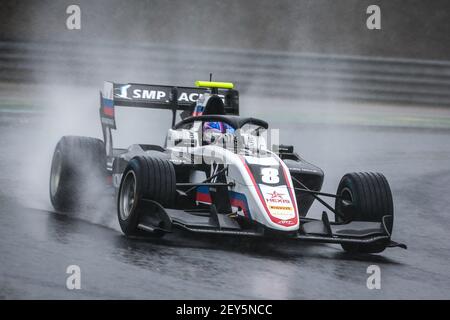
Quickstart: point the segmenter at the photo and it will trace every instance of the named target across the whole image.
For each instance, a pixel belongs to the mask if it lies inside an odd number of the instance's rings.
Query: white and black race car
[[[108,188],[114,191],[117,207],[117,216],[123,233],[128,236],[148,236],[159,237],[177,228],[199,233],[227,234],[236,236],[285,238],[339,244],[347,251],[365,253],[378,253],[389,247],[407,247],[391,240],[393,225],[393,202],[390,187],[384,175],[377,173],[347,173],[341,180],[336,194],[321,192],[324,175],[321,169],[305,161],[288,145],[267,146],[267,121],[239,116],[239,96],[231,83],[197,81],[197,87],[177,87],[154,85],[105,83],[100,95],[100,115],[104,139],[75,136],[63,136],[57,145],[52,160],[50,183],[50,198],[55,209],[61,211],[74,210],[88,191],[92,200]],[[126,149],[114,149],[111,131],[116,129],[115,107],[159,108],[172,111],[172,126],[168,131],[165,146],[135,144]],[[330,221],[327,212],[323,211],[321,220],[308,218],[307,213],[315,199],[334,215],[334,221]],[[334,209],[320,197],[335,197]],[[178,113],[182,120],[175,124]]]

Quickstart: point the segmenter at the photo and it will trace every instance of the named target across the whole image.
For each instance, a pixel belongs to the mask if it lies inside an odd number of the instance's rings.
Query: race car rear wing
[[[126,84],[121,84],[109,82],[105,82],[103,90],[101,91],[100,114],[102,124],[116,130],[115,117],[115,107],[137,107],[142,108],[165,109],[172,111],[173,115],[172,122],[173,127],[175,124],[176,111],[187,111],[191,109],[200,95],[208,91],[208,88],[194,87],[179,87],[159,85],[136,84],[132,83]],[[219,89],[218,94],[224,101],[226,114],[239,115],[239,98],[238,91],[231,89]]]
[[[104,82],[104,86],[100,93],[100,117],[102,125],[102,129],[107,149],[109,155],[112,151],[112,146],[111,129],[116,129],[115,112],[115,107],[132,107],[170,110],[172,113],[172,128],[175,124],[177,110],[188,112],[194,108],[195,103],[201,94],[211,91],[210,89],[202,87],[179,87],[160,85],[137,84],[135,83],[122,84],[110,82]],[[239,94],[237,90],[216,88],[213,92],[223,99],[225,107],[226,114],[235,115],[239,115]]]

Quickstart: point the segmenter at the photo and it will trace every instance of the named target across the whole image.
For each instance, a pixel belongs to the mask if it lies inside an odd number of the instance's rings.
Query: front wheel
[[[163,159],[139,156],[130,160],[122,176],[121,183],[119,189],[117,203],[119,224],[124,234],[128,236],[138,236],[143,235],[157,237],[161,237],[166,233],[162,230],[170,230],[171,224],[164,212],[164,207],[170,207],[174,205],[176,192],[176,188],[175,171],[171,162]],[[144,227],[138,228],[141,223]]]
[[[335,210],[341,214],[348,221],[360,221],[379,222],[384,224],[387,231],[390,236],[392,234],[394,213],[392,195],[390,187],[384,175],[380,173],[365,172],[361,173],[349,173],[343,176],[338,187],[337,194],[342,198],[337,198],[335,204]],[[388,240],[370,244],[342,244],[342,248],[347,252],[364,253],[378,253],[384,251],[388,244]],[[339,222],[343,220],[336,214],[335,220]]]

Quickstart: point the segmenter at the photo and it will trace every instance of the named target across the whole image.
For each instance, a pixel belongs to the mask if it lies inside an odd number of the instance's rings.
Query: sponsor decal
[[[277,195],[272,198],[266,196],[265,200],[269,210],[272,216],[282,220],[287,220],[295,218],[295,213],[293,205],[291,201],[288,196],[283,197],[280,192],[275,190],[269,193]],[[286,189],[286,187],[279,187],[276,189]],[[267,189],[267,186],[260,186],[264,189]],[[283,194],[287,195],[287,191]]]
[[[231,206],[235,208],[239,208],[243,210],[244,215],[250,219],[252,219],[252,218],[247,201],[246,197],[243,193],[239,193],[234,191],[229,191],[230,200],[231,202]]]
[[[150,100],[162,100],[167,97],[167,92],[160,90],[147,89],[137,88],[133,88],[129,93],[131,85],[125,85],[115,88],[115,97],[123,99],[133,100],[131,99]]]
[[[151,100],[161,100],[167,96],[166,92],[157,90],[136,89],[135,89],[132,92],[132,98],[138,99]]]
[[[155,86],[135,85],[127,84],[125,85],[118,85],[114,87],[114,97],[116,98],[128,100],[144,100],[164,102],[169,102],[172,88],[163,86]],[[178,96],[177,98],[180,103],[189,103],[196,102],[199,98],[203,91],[199,91],[198,89],[178,88]]]
[[[102,97],[103,114],[109,117],[114,117],[114,105],[112,100],[103,98]]]
[[[292,172],[302,172],[317,173],[318,171],[318,170],[306,168],[297,168],[293,167],[295,168],[290,168],[288,169]]]
[[[292,210],[292,207],[288,206],[290,207],[280,206],[275,206],[269,205],[270,210],[271,209],[278,210]]]
[[[293,193],[288,189],[290,185],[285,172],[286,169],[281,165],[280,169],[283,173],[278,180],[273,178],[279,175],[274,175],[275,171],[270,173],[271,179],[267,179],[273,182],[277,181],[274,186],[267,185],[262,183],[262,179],[257,179],[261,181],[258,183],[253,172],[255,172],[257,177],[263,174],[260,170],[261,169],[260,165],[251,164],[250,167],[245,158],[242,156],[240,157],[253,184],[254,185],[259,198],[267,214],[272,222],[282,226],[292,226],[298,224],[298,217],[296,208],[293,201]],[[283,200],[289,201],[284,204]]]
[[[241,193],[233,191],[229,191],[230,203],[232,207],[237,209],[241,209],[244,215],[250,219],[252,218],[247,201],[247,199],[245,195]],[[196,199],[197,202],[207,204],[211,204],[212,202],[210,191],[211,188],[207,186],[201,186],[197,188]]]
[[[199,186],[197,189],[196,197],[196,201],[201,203],[210,204],[212,203],[212,199],[210,194],[209,191],[209,187],[205,186]]]
[[[195,93],[191,93],[183,92],[179,95],[178,100],[180,102],[193,102],[197,101],[200,95],[201,94]]]
[[[273,192],[267,193],[269,195],[265,199],[268,204],[269,209],[276,215],[278,214],[279,215],[282,220],[283,218],[283,214],[279,212],[281,211],[289,211],[288,214],[293,210],[293,207],[291,203],[290,199],[282,197],[286,194],[280,193],[275,190]],[[273,204],[277,204],[278,205],[273,205]]]
[[[128,97],[128,88],[132,85],[124,85],[117,88],[114,88],[114,96],[119,98],[126,99],[132,99]]]
[[[288,221],[296,217],[294,207],[289,195],[287,188],[283,185],[274,187],[261,184],[259,185],[265,196],[264,199],[266,201],[270,214],[274,217],[283,221]],[[290,222],[283,222],[284,225],[290,225]]]
[[[270,193],[266,193],[270,196],[268,197],[266,197],[266,201],[270,203],[280,203],[289,204],[292,202],[288,199],[283,198],[284,193],[278,193],[275,189],[274,191]]]
[[[279,223],[278,224],[290,226],[290,225],[294,225],[296,223],[291,220],[281,220],[277,222]]]

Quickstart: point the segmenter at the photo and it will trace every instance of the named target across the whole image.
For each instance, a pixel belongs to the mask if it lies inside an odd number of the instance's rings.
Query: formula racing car
[[[57,143],[52,160],[50,182],[50,200],[57,211],[73,211],[86,197],[95,200],[108,189],[115,195],[118,219],[121,229],[126,236],[139,236],[160,237],[178,228],[197,233],[225,234],[234,236],[284,238],[318,242],[340,244],[346,251],[362,253],[378,253],[389,247],[407,247],[391,240],[394,217],[393,202],[390,186],[382,173],[360,172],[344,174],[335,194],[321,192],[324,174],[321,169],[301,158],[292,146],[277,144],[268,145],[268,123],[260,119],[239,116],[239,93],[230,82],[196,81],[196,87],[177,87],[157,85],[105,83],[100,95],[100,116],[104,140],[89,137],[65,136]],[[112,130],[116,130],[116,110],[120,107],[165,109],[172,112],[172,124],[168,132],[164,146],[145,144],[134,144],[125,149],[113,147]],[[315,200],[325,207],[320,219],[308,218],[307,213]],[[334,207],[324,201],[323,197],[334,197]],[[335,216],[331,220],[328,213]]]

